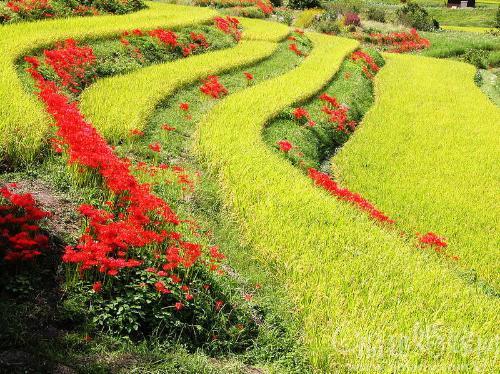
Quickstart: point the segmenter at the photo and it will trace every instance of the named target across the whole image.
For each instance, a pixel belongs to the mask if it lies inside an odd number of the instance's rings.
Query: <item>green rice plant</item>
[[[500,186],[500,169],[497,162],[500,156],[499,137],[500,110],[480,90],[474,83],[475,68],[464,63],[413,56],[385,55],[388,62],[376,79],[376,104],[366,116],[360,128],[332,161],[336,171],[348,187],[360,192],[408,229],[423,232],[434,231],[445,237],[449,244],[449,251],[460,257],[458,266],[500,291],[498,240],[500,236],[498,203]]]
[[[302,173],[264,144],[261,133],[265,124],[288,106],[304,100],[321,90],[335,74],[345,56],[358,46],[355,41],[316,34],[308,34],[315,48],[300,66],[285,74],[229,96],[221,101],[199,124],[195,145],[197,153],[219,177],[226,204],[237,216],[245,237],[255,251],[248,254],[249,261],[258,261],[276,272],[290,296],[297,304],[296,309],[302,318],[306,343],[312,360],[318,369],[325,372],[364,371],[444,372],[458,368],[493,370],[498,342],[497,312],[500,302],[456,277],[450,269],[451,265],[437,260],[433,254],[419,250],[395,233],[375,224],[349,205],[336,200],[312,184]],[[469,336],[472,346],[459,342]]]
[[[169,96],[181,87],[199,80],[209,75],[219,74],[235,68],[253,63],[271,55],[275,51],[277,44],[265,41],[242,41],[234,48],[201,55],[161,65],[155,65],[129,74],[101,80],[84,92],[81,98],[81,109],[86,116],[108,141],[115,143],[127,137],[133,129],[143,129],[148,118],[162,99]]]
[[[3,135],[0,139],[0,159],[6,159],[12,164],[28,163],[34,159],[42,144],[49,127],[50,121],[38,99],[30,93],[25,91],[16,73],[15,64],[18,59],[36,49],[44,47],[59,40],[70,38],[80,39],[112,37],[125,30],[136,28],[153,28],[159,26],[173,28],[208,22],[218,13],[209,9],[154,3],[148,3],[148,9],[132,14],[120,16],[105,16],[82,18],[73,18],[8,25],[0,27],[0,102],[0,131]]]

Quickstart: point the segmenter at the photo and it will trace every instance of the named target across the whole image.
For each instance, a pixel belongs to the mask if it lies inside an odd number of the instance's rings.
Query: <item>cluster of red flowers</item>
[[[293,144],[290,142],[286,140],[281,140],[277,142],[277,146],[278,145],[280,151],[287,153],[293,148]]]
[[[301,107],[297,107],[299,108],[294,109],[293,114],[296,120],[301,121],[305,121],[305,122],[308,126],[313,127],[317,124],[312,120],[310,115],[306,109]]]
[[[54,11],[51,5],[48,0],[14,0],[7,2],[6,6],[13,12],[18,14],[22,17],[28,17],[32,14],[35,13],[39,14],[43,17],[49,18],[54,16]]]
[[[42,253],[42,250],[46,249],[48,245],[48,237],[42,233],[38,222],[43,219],[50,216],[51,214],[37,207],[34,198],[29,194],[16,194],[10,191],[8,187],[6,186],[0,188],[0,196],[9,203],[0,206],[0,250],[3,254],[4,261],[27,260],[31,260]],[[15,188],[15,185],[10,186]]]
[[[200,88],[200,91],[205,94],[212,97],[213,98],[217,99],[227,94],[228,90],[219,82],[219,77],[217,76],[209,76],[204,80],[203,84]]]
[[[343,132],[347,134],[355,129],[356,125],[356,122],[348,119],[348,107],[344,105],[339,104],[337,100],[333,97],[327,94],[328,93],[324,93],[318,98],[326,104],[322,107],[322,111],[328,116],[328,121],[337,125],[336,130]]]
[[[371,217],[380,222],[393,223],[395,222],[375,207],[367,200],[363,198],[360,194],[352,192],[346,188],[339,187],[337,183],[331,179],[329,175],[321,172],[311,167],[308,171],[309,177],[314,181],[315,185],[319,186],[328,191],[339,199],[350,202],[362,210],[368,213]]]
[[[160,28],[152,30],[146,32],[139,29],[135,29],[131,31],[125,31],[122,35],[120,40],[123,45],[127,46],[131,46],[131,38],[148,36],[157,39],[162,44],[174,50],[178,49],[185,58],[200,48],[206,49],[210,46],[204,34],[191,32],[189,36],[190,38],[190,42],[183,44],[179,42],[179,36],[173,31]],[[133,48],[133,51],[138,58],[142,58],[142,54],[139,48]]]
[[[413,51],[423,49],[430,47],[430,41],[420,36],[416,30],[414,28],[409,32],[402,32],[398,33],[396,32],[387,34],[375,33],[367,35],[359,35],[357,39],[361,39],[366,42],[387,48],[388,52],[400,53]]]
[[[356,51],[351,54],[351,60],[355,62],[359,61],[363,63],[363,67],[362,67],[364,75],[367,77],[371,79],[373,78],[375,73],[379,71],[379,66],[377,65],[372,57],[366,53],[360,50]]]
[[[301,51],[298,47],[296,43],[290,43],[289,46],[289,50],[293,52],[297,55],[300,56],[304,56],[304,52]]]
[[[221,17],[215,17],[214,20],[216,27],[225,33],[233,36],[236,41],[239,41],[241,38],[241,31],[239,28],[239,20],[233,17],[227,16],[225,18]]]
[[[61,84],[72,92],[75,93],[79,92],[88,81],[88,73],[91,67],[95,63],[96,58],[91,47],[79,47],[73,39],[69,39],[61,43],[56,44],[56,49],[44,51],[45,61],[55,72],[61,80]]]
[[[99,15],[100,13],[98,9],[92,6],[88,6],[80,4],[81,5],[79,5],[73,9],[73,14],[81,16],[93,15],[94,16]]]
[[[262,12],[266,15],[273,13],[273,8],[271,4],[271,3],[268,2],[266,3],[261,0],[258,0],[256,4],[257,7],[262,10]]]

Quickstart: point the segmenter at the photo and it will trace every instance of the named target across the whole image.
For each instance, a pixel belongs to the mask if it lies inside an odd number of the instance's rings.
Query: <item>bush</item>
[[[360,13],[364,7],[363,3],[358,0],[345,0],[347,1],[339,0],[335,0],[324,4],[323,7],[328,13],[333,13],[337,15],[344,15],[348,13]]]
[[[288,0],[287,4],[289,8],[296,9],[302,9],[315,8],[320,6],[320,1],[318,0]]]
[[[141,9],[145,8],[145,3],[141,0],[130,0],[126,1],[112,0],[94,0],[92,4],[94,6],[99,10],[111,13],[119,14],[123,14],[128,13],[132,11]]]
[[[369,7],[367,11],[367,17],[370,21],[371,20],[379,22],[385,22],[385,12],[382,8],[374,7]]]
[[[427,31],[431,31],[439,27],[438,22],[431,17],[428,13],[426,9],[422,7],[415,3],[408,3],[401,8],[397,10],[396,15],[397,21],[403,25],[421,30]]]
[[[335,20],[328,20],[324,19],[326,20],[321,20],[316,24],[315,29],[320,32],[330,34],[337,34],[341,32],[341,26],[339,21]]]
[[[343,21],[345,26],[360,26],[361,24],[360,18],[358,14],[354,13],[347,13],[345,16]]]
[[[473,65],[477,67],[478,68],[487,68],[488,64],[488,59],[489,55],[488,51],[481,49],[470,48],[469,50],[468,48],[462,58],[463,58],[464,61]]]
[[[293,12],[287,9],[276,9],[275,12],[278,21],[282,23],[286,24],[290,26],[293,22],[294,18]]]

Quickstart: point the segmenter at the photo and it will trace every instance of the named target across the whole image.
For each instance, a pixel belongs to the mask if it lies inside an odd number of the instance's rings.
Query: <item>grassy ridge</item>
[[[167,64],[156,65],[137,71],[133,73],[101,80],[83,93],[81,100],[81,108],[86,117],[90,120],[106,139],[115,143],[126,137],[132,129],[143,129],[147,120],[160,100],[170,95],[181,87],[194,82],[209,75],[218,74],[238,67],[256,62],[271,55],[276,50],[276,44],[263,41],[242,41],[235,48],[209,53],[180,60]],[[134,90],[128,89],[132,83]]]
[[[261,20],[241,17],[242,18],[238,18],[240,24],[243,28],[242,38],[246,40],[260,40],[272,42],[278,42],[282,40],[288,36],[290,32],[289,27],[283,24],[275,22],[272,23]]]
[[[476,69],[469,65],[420,57],[387,55],[388,64],[377,78],[376,93],[378,97],[375,107],[367,114],[362,127],[333,160],[346,184],[370,198],[385,211],[406,225],[421,232],[435,231],[449,239],[450,250],[461,257],[462,266],[476,270],[480,276],[499,289],[499,211],[500,169],[497,164],[500,154],[500,110],[485,97],[472,81]]]
[[[313,186],[301,172],[279,157],[262,142],[261,133],[264,124],[290,104],[306,99],[318,91],[332,78],[345,56],[357,46],[354,41],[314,34],[309,34],[315,47],[307,59],[296,69],[284,75],[230,96],[218,104],[200,124],[197,140],[197,149],[214,171],[219,173],[226,201],[239,218],[247,238],[255,249],[254,255],[275,269],[298,304],[312,361],[323,371],[358,369],[366,371],[383,370],[433,371],[461,367],[467,369],[474,367],[492,369],[494,364],[495,347],[480,351],[454,346],[455,341],[469,334],[474,341],[493,343],[497,334],[496,315],[499,303],[457,279],[445,265],[429,259],[430,254],[418,252],[396,235],[377,226],[350,206],[337,201]]]
[[[217,13],[212,10],[206,9],[154,3],[148,3],[149,9],[132,14],[120,16],[107,16],[63,19],[10,25],[0,27],[0,101],[0,131],[3,135],[0,139],[0,159],[7,158],[15,163],[28,162],[34,158],[42,143],[50,122],[37,98],[24,91],[17,75],[14,65],[17,59],[33,50],[65,38],[87,38],[108,37],[133,28],[152,28],[160,26],[171,28],[206,22],[213,18]]]

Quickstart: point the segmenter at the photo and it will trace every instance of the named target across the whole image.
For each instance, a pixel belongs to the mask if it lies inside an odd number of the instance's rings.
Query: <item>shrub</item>
[[[354,13],[347,13],[344,17],[343,21],[345,26],[360,26],[361,24],[360,18],[358,14]]]
[[[293,22],[294,18],[293,12],[287,9],[279,9],[275,10],[275,13],[279,22],[286,24],[290,26]]]
[[[430,31],[434,29],[439,28],[438,22],[433,19],[429,14],[426,9],[422,7],[415,3],[408,3],[401,8],[397,10],[396,15],[398,22],[406,26],[415,28],[419,30]]]
[[[379,22],[385,22],[385,12],[382,8],[374,7],[369,7],[367,11],[367,17],[370,21],[371,20]]]
[[[320,32],[330,34],[337,34],[341,32],[341,26],[339,21],[327,20],[321,20],[315,25],[315,29]]]
[[[473,65],[479,68],[487,68],[488,64],[488,59],[489,55],[488,51],[482,49],[471,48],[467,49],[463,57],[464,61]]]
[[[288,7],[289,7],[293,9],[302,9],[315,8],[320,6],[320,4],[319,0],[288,0]]]

